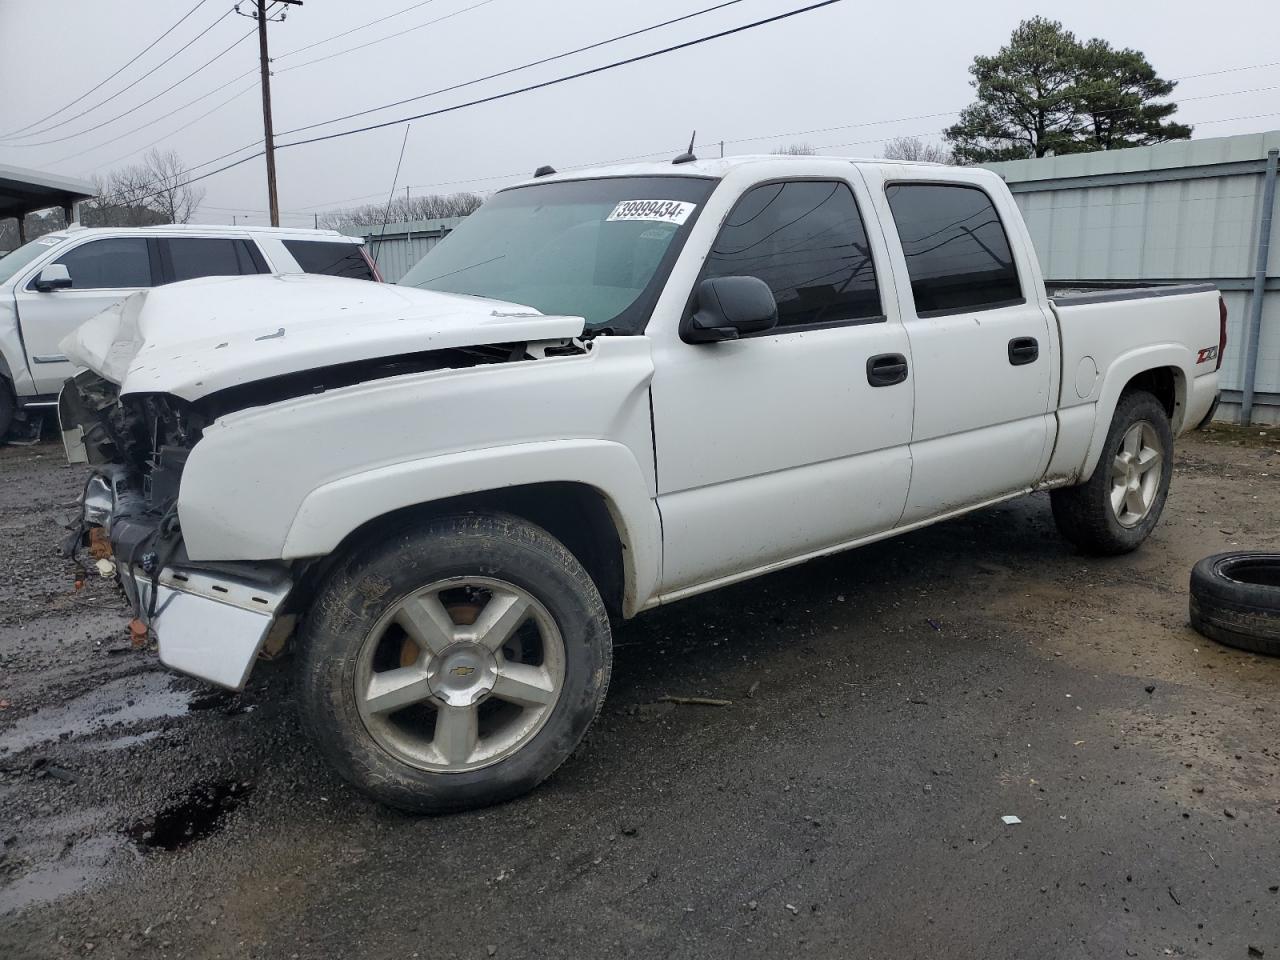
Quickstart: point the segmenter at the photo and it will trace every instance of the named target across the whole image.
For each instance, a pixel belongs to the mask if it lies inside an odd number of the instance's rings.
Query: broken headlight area
[[[172,468],[175,453],[189,450],[200,437],[209,419],[188,402],[166,394],[131,394],[121,398],[118,386],[90,371],[84,371],[66,382],[59,398],[59,418],[68,460],[93,464],[117,464],[148,474],[159,467],[163,452],[169,449]]]
[[[131,395],[120,398],[118,386],[87,370],[67,382],[59,398],[59,417],[69,461],[94,464],[82,494],[80,514],[74,522],[63,552],[73,557],[81,547],[92,547],[95,560],[111,559],[100,554],[113,551],[115,561],[148,569],[175,555],[182,546],[176,507],[182,470],[192,446],[199,438],[206,422],[187,402],[165,395]]]

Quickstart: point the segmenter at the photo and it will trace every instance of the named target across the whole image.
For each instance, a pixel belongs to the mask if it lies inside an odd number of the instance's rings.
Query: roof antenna
[[[391,207],[396,190],[399,175],[411,124],[406,124],[404,135],[387,203],[385,207],[379,234],[379,243],[374,249],[373,266],[376,273],[381,248],[384,242],[386,227],[389,219]],[[409,212],[407,206],[405,216],[408,222]]]
[[[695,161],[698,159],[693,152],[696,138],[696,128],[692,134],[687,151],[674,158],[672,164],[682,164]]]

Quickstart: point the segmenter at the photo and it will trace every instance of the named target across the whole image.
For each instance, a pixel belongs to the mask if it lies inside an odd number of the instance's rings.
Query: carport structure
[[[29,213],[52,207],[62,207],[67,225],[74,222],[74,205],[95,195],[95,187],[89,182],[48,173],[0,164],[0,219],[16,217],[20,244],[26,241],[24,218]]]

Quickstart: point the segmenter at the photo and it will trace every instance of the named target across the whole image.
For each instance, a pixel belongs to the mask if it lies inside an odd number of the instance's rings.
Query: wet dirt
[[[0,954],[7,957],[596,957],[1247,957],[1249,946],[1280,957],[1280,663],[1214,645],[1186,626],[1186,585],[1192,563],[1208,553],[1242,547],[1280,550],[1280,437],[1219,429],[1180,441],[1173,489],[1162,525],[1138,554],[1105,560],[1079,556],[1058,538],[1041,495],[655,611],[617,630],[613,687],[601,718],[575,756],[537,792],[498,808],[442,818],[409,818],[367,802],[334,776],[298,729],[289,661],[260,665],[241,696],[162,673],[150,652],[109,653],[127,642],[128,613],[107,583],[90,578],[75,591],[73,569],[54,555],[62,516],[83,478],[52,445],[0,449],[0,527],[10,551],[0,570],[0,783]],[[662,701],[662,697],[732,700],[716,709]]]

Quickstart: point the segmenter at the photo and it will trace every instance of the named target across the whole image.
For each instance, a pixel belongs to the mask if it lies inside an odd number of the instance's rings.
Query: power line
[[[183,181],[183,184],[198,182],[257,158],[264,155],[264,151],[260,150],[255,153],[232,162],[212,171]],[[1206,125],[1214,123],[1231,122],[1280,116],[1279,112],[1192,121],[1193,125]],[[857,141],[838,144],[829,144],[819,145],[814,149],[834,149],[840,147],[865,144],[886,142],[893,138],[889,137],[862,141]],[[471,181],[453,181],[453,183],[468,182],[478,182],[482,180],[491,180],[525,176],[527,175],[514,173],[484,178],[476,178]],[[601,161],[565,168],[569,169],[577,169],[581,167],[590,167],[605,164],[611,162],[623,162],[627,159],[635,158],[622,158],[616,161]],[[180,172],[178,176],[217,161],[212,160]],[[136,198],[138,202],[151,198],[160,194],[163,190]],[[427,185],[419,185],[417,189],[424,189],[434,186],[450,185],[446,182],[441,184]],[[673,152],[684,148],[684,144],[669,148],[666,152]],[[911,134],[907,136],[927,136],[931,134],[927,133]],[[229,156],[238,151],[233,151],[222,156]],[[653,156],[659,152],[640,156]],[[838,0],[826,0],[831,3]],[[301,210],[310,208],[295,208]],[[710,145],[705,142],[702,146]],[[240,209],[238,208],[223,208],[227,209]]]
[[[143,131],[213,95],[256,72],[256,70],[250,70],[164,114],[128,131],[96,144],[50,162],[50,166],[66,162],[101,148],[133,134]],[[220,103],[219,107],[228,103],[246,91],[242,91],[231,98]],[[192,125],[188,123],[169,134],[176,133]],[[126,157],[147,148],[144,146],[131,151]],[[211,110],[197,118],[202,119],[215,111]],[[109,161],[101,166],[108,166],[116,161]],[[154,145],[158,140],[146,146]],[[257,86],[256,80],[253,86]]]
[[[372,125],[366,127],[278,145],[278,149],[349,136],[426,117],[455,111],[495,101],[639,62],[777,22],[840,2],[840,0],[821,0],[806,6],[660,49],[554,79],[419,115]],[[267,153],[265,149],[189,179],[184,183],[194,183],[239,166]],[[179,172],[178,176],[218,161],[211,160]],[[163,190],[135,198],[140,201],[159,195]],[[223,155],[230,156],[237,151]]]
[[[279,145],[279,149],[350,136],[424,118],[441,115],[470,107],[493,102],[637,63],[777,22],[840,2],[842,0],[819,0],[804,7],[666,47],[560,77],[466,102],[414,115]]]
[[[189,101],[188,101],[181,106],[164,114],[129,132],[132,133],[145,129],[153,124],[172,116],[176,113],[180,112],[197,103],[212,96],[242,79],[258,72],[258,68],[253,68],[232,78],[226,82]],[[292,54],[304,49],[308,49],[309,47],[318,45],[341,36],[351,33],[363,28],[383,21],[399,15],[421,6],[423,6],[427,3],[434,2],[434,0],[425,0],[425,2],[416,4],[413,6],[378,19],[369,23],[334,36],[322,41],[318,41],[314,44],[310,44],[297,50],[275,57],[271,58],[271,62],[276,62],[283,57],[292,55]],[[104,146],[117,141],[129,135],[128,133],[117,136],[91,147],[86,148],[73,154],[68,155],[57,160],[51,162],[51,165],[61,163],[83,155]],[[293,67],[289,67],[284,69],[295,69],[299,67],[307,66],[320,60],[308,61],[306,63],[298,64]],[[151,102],[152,101],[147,101],[146,103],[140,104],[132,110],[126,112],[126,114],[122,114],[119,116],[123,116]],[[467,8],[448,15],[451,17],[463,13],[472,8]],[[146,147],[142,147],[125,155],[126,157],[147,148]],[[16,144],[13,146],[35,146],[40,144]],[[191,124],[187,124],[172,132],[176,133],[185,128]],[[350,50],[343,50],[345,51],[340,51],[330,56],[336,56],[342,53],[350,52]],[[426,26],[440,21],[438,20],[433,20],[426,24],[421,25]],[[83,133],[91,132],[94,128],[88,128],[90,129],[80,132]],[[207,116],[214,111],[211,110],[201,116]],[[165,90],[156,96],[158,97],[169,91]],[[147,145],[150,146],[159,141],[157,140]],[[484,0],[485,4],[494,0]],[[224,105],[230,101],[223,101],[222,105]],[[110,161],[107,165],[118,161]],[[278,3],[272,3],[273,8]],[[56,141],[46,141],[46,143],[53,142],[58,142]],[[441,19],[448,19],[448,17],[438,18]],[[475,5],[478,6],[483,5],[483,3]],[[285,133],[292,132],[294,131],[286,131]],[[329,59],[327,57],[320,59]],[[117,117],[113,119],[118,119],[121,117]],[[206,0],[202,0],[202,2],[206,2]],[[738,2],[738,0],[734,0],[734,2]],[[282,71],[274,71],[277,72],[284,72]],[[235,97],[230,98],[235,100]],[[179,81],[180,84],[183,81]],[[35,135],[34,133],[30,135]]]
[[[291,146],[299,146],[310,143],[339,138],[439,114],[451,112],[501,99],[597,73],[671,52],[790,17],[838,2],[838,0],[825,0],[819,3],[734,28],[654,51],[562,77],[434,111],[355,129],[279,145],[281,149]],[[264,154],[262,150],[187,181],[196,182],[233,168]],[[1203,124],[1233,121],[1275,116],[1280,114],[1256,114],[1247,116],[1224,118],[1196,122]],[[214,159],[194,166],[182,173],[187,173],[216,162],[254,145],[252,142]],[[1197,76],[1232,72],[1275,65],[1280,65],[1278,60],[1275,64],[1257,64],[1206,72]],[[519,177],[524,175],[515,173],[453,182],[453,183],[474,182]],[[825,130],[844,129],[860,126],[895,122],[895,120],[881,120],[819,129]],[[756,137],[750,137],[728,142],[739,142],[799,135],[795,133],[778,133]],[[871,143],[884,142],[890,138],[877,139],[841,144],[824,145],[816,149],[829,149],[861,143]],[[366,198],[375,194],[369,194],[343,201],[333,201],[333,203],[341,203]],[[946,113],[915,115],[919,118],[946,115]],[[315,204],[301,209],[313,209],[327,204]],[[600,161],[601,163],[616,162],[638,158],[622,158],[616,161]],[[935,131],[931,131],[915,136],[929,136]],[[644,157],[657,155],[653,153],[640,156]],[[1235,93],[1253,92],[1248,90]],[[899,120],[912,118],[895,118]]]
[[[881,120],[842,125],[788,133],[778,133],[722,140],[727,144],[787,138],[817,132],[825,132],[891,123],[896,120]],[[591,168],[673,154],[684,149],[687,144],[675,144],[664,149],[643,154],[597,160],[560,167],[564,171]],[[423,184],[414,184],[410,187],[416,191],[431,190],[444,187],[509,179],[528,179],[528,170],[503,174]],[[935,130],[880,138],[814,146],[815,151],[889,142],[899,136],[922,137],[934,135]],[[362,195],[291,208],[300,212],[326,208],[335,209],[340,205],[381,196],[381,192]],[[1280,116],[1280,113],[1273,113],[1190,121],[1193,126]],[[709,140],[695,145],[695,149],[715,146],[720,140]],[[947,114],[923,114],[916,117],[932,117]],[[1256,90],[1241,90],[1233,93],[1248,93]]]
[[[480,0],[472,5],[423,23],[389,35],[296,64],[280,68],[276,73],[281,73],[320,63],[348,53],[363,49],[391,39],[401,37],[407,34],[458,16],[493,2],[495,0]]]
[[[247,32],[217,54],[168,87],[144,101],[110,118],[78,132],[60,137],[26,144],[8,144],[13,148],[28,148],[63,142],[70,140],[108,125],[148,105],[199,73],[225,55],[245,40],[256,33],[256,29]],[[223,18],[232,12],[228,11]]]
[[[275,60],[283,59],[324,44],[394,18],[403,14],[435,2],[435,0],[420,0],[422,1],[392,13],[314,42],[302,46],[278,55]]]
[[[99,165],[103,167],[110,167],[151,147],[186,129],[203,120],[218,110],[257,88],[258,84],[255,82],[222,101],[209,110],[177,128],[140,147],[135,148],[127,153]],[[254,141],[244,146],[255,146],[259,141]],[[89,149],[96,149],[107,144],[105,143]],[[71,158],[62,158],[66,160]]]
[[[354,118],[456,90],[562,59],[615,42],[633,37],[740,3],[743,0],[726,0],[724,2],[674,18],[537,60],[471,80],[434,90],[377,107],[282,131],[283,136]]]
[[[12,137],[58,115],[88,97],[136,62],[156,46],[209,0],[199,0],[196,4],[176,22],[119,68],[87,91],[53,112],[46,114],[39,119],[8,133],[0,134],[0,139]]]
[[[38,136],[63,126],[99,108],[132,88],[163,67],[211,31],[228,16],[232,13],[228,9],[203,30],[176,51],[128,85],[122,88],[115,93],[74,115],[45,127],[17,136],[10,134],[5,138],[26,139],[32,136]],[[58,141],[44,141],[39,144],[16,144],[11,146],[36,146]],[[97,127],[92,127],[88,130],[97,129]],[[80,134],[72,134],[76,136]]]

